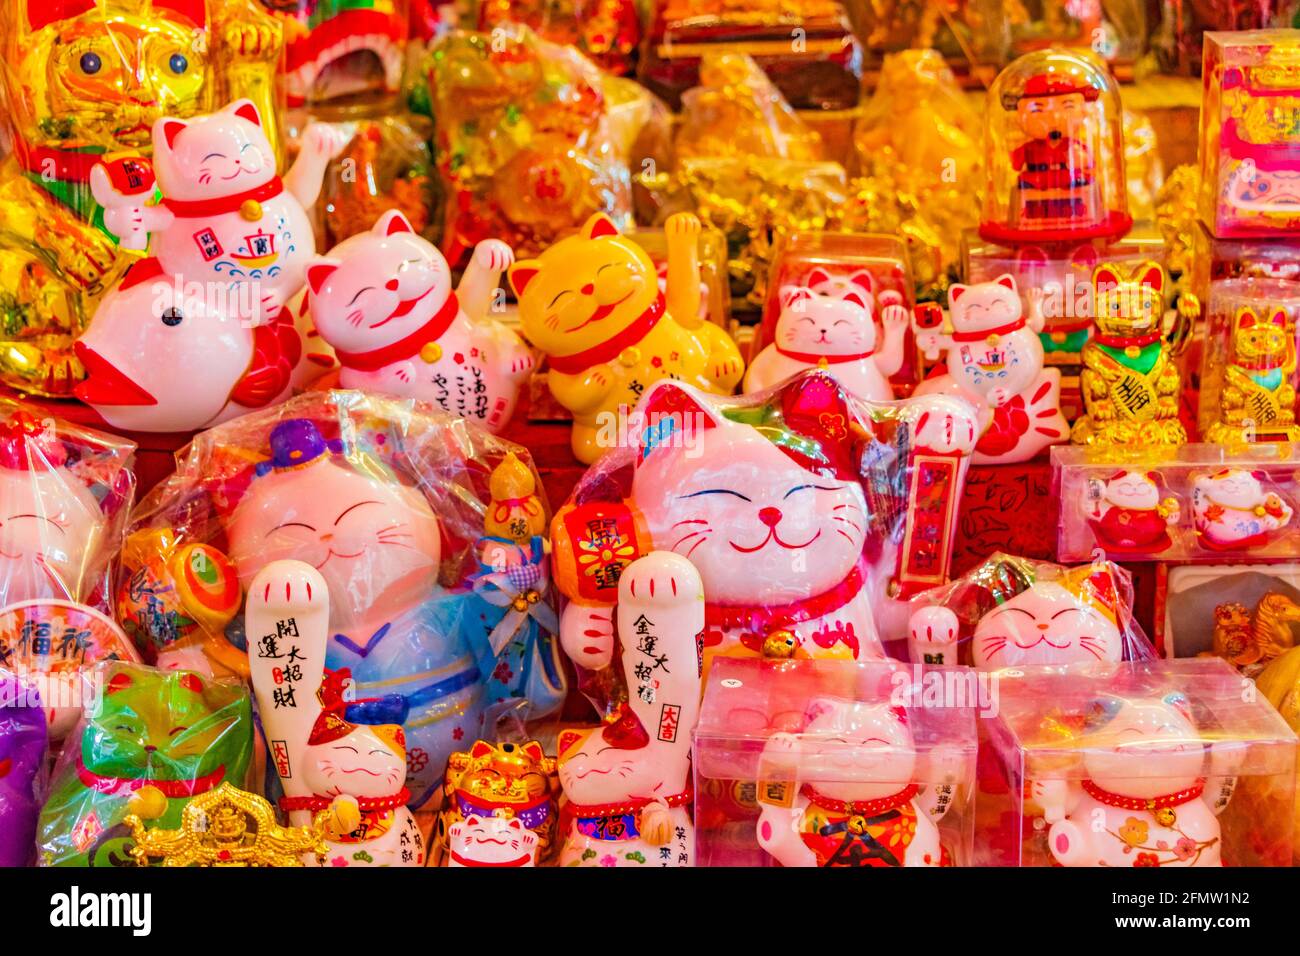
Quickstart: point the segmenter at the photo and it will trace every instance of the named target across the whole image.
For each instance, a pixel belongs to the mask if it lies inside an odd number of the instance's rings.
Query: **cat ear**
[[[999,285],[1005,287],[1013,292],[1017,291],[1016,283],[1013,275],[1009,273],[1004,273],[996,278],[994,282]]]
[[[829,281],[831,277],[828,271],[820,267],[815,267],[809,274],[805,281],[806,286],[813,287]]]
[[[871,273],[866,270],[856,270],[849,278],[849,282],[862,288],[867,292],[874,295],[876,291],[876,283],[874,278]]]
[[[227,108],[227,112],[261,128],[262,122],[258,109],[252,101],[247,99],[243,99],[233,103]]]
[[[798,302],[811,299],[813,294],[807,287],[796,285],[786,285],[780,289],[778,297],[782,310],[788,310]]]
[[[960,298],[967,291],[968,287],[961,284],[954,284],[949,287],[948,294],[950,307],[956,303]]]
[[[196,26],[201,27],[205,26],[207,17],[207,0],[153,0],[153,8],[155,12],[162,10],[169,10],[187,19]]]
[[[340,266],[342,262],[317,255],[309,264],[306,271],[307,285],[313,295],[319,295],[322,287],[325,282]]]
[[[482,740],[477,740],[472,747],[469,754],[473,758],[480,758],[488,755],[492,753],[493,749],[492,745]]]
[[[1121,284],[1122,280],[1120,275],[1116,268],[1110,263],[1103,263],[1095,268],[1093,272],[1093,286],[1096,291],[1101,291],[1114,288]]]
[[[1286,311],[1278,307],[1273,313],[1270,318],[1270,324],[1285,329],[1288,319]]]
[[[522,746],[522,751],[529,759],[539,763],[545,759],[545,755],[543,747],[536,741],[530,741]]]
[[[535,259],[526,259],[515,263],[508,269],[508,279],[516,297],[522,297],[527,286],[540,272],[540,262]]]
[[[127,689],[133,685],[134,681],[133,677],[128,672],[120,671],[110,678],[106,686],[105,691],[109,695],[121,692]]]
[[[1133,278],[1141,285],[1148,286],[1158,293],[1163,293],[1165,281],[1165,270],[1155,262],[1145,262],[1134,271]]]
[[[834,714],[838,708],[837,702],[829,698],[812,698],[807,704],[803,716],[805,727],[822,717],[829,714]]]
[[[596,213],[587,220],[582,227],[581,234],[588,239],[596,239],[604,237],[620,235],[620,231],[612,219],[606,213]]]
[[[1242,329],[1251,328],[1257,324],[1258,318],[1252,307],[1246,306],[1239,310],[1237,321],[1238,327]]]
[[[847,292],[843,295],[842,300],[855,304],[864,310],[869,308],[866,300],[863,294],[853,290]]]
[[[507,827],[519,831],[523,831],[523,826],[522,821],[517,817],[513,817],[507,823]]]
[[[639,450],[638,465],[644,463],[658,449],[676,447],[690,448],[701,432],[721,424],[722,418],[707,399],[690,386],[682,385],[670,379],[662,379],[647,391],[636,407],[633,420],[637,427],[636,442]]]
[[[565,729],[560,732],[557,742],[557,758],[561,759],[574,748],[581,744],[592,731],[586,731],[574,729]]]
[[[1180,691],[1169,692],[1163,699],[1163,702],[1175,709],[1180,714],[1189,722],[1193,722],[1193,716],[1192,707],[1189,699],[1185,694]]]
[[[96,8],[96,0],[26,0],[27,16],[30,29],[35,32],[52,23],[79,16]]]
[[[372,228],[372,232],[377,235],[386,236],[402,233],[413,233],[414,230],[409,221],[400,210],[394,209],[383,214]]]
[[[187,123],[178,119],[164,117],[158,120],[153,127],[152,135],[155,152],[163,151],[170,152],[174,150],[176,137],[188,127]]]
[[[893,716],[904,726],[908,726],[909,722],[908,714],[905,708],[900,705],[889,706],[889,713]]]

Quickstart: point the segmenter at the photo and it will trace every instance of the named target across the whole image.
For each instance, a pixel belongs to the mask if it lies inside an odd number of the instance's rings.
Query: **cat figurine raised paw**
[[[1295,510],[1276,492],[1265,490],[1263,483],[1267,478],[1266,473],[1239,468],[1225,468],[1210,474],[1203,474],[1192,478],[1192,513],[1194,526],[1202,546],[1217,551],[1249,550],[1266,546],[1275,533],[1290,524]]]

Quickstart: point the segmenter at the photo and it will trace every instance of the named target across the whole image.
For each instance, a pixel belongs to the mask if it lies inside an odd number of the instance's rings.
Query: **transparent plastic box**
[[[1098,548],[1122,560],[1203,561],[1292,558],[1300,547],[1300,524],[1294,520],[1294,510],[1300,497],[1300,448],[1291,443],[1263,442],[1228,446],[1198,442],[1176,448],[1097,446],[1056,447],[1052,450],[1053,486],[1060,505],[1057,557],[1064,562],[1088,560]]]
[[[795,661],[717,658],[710,674],[694,739],[696,837],[698,866],[883,866],[970,865],[973,815],[970,806],[976,759],[976,712],[982,700],[978,676],[968,667],[914,668],[897,662]]]
[[[1217,658],[1005,670],[996,674],[997,717],[987,723],[987,750],[979,771],[978,862],[985,865],[1146,866],[1290,865],[1297,739],[1277,711],[1232,667]]]

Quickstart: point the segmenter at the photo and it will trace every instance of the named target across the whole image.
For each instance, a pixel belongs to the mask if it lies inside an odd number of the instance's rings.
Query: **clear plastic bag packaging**
[[[45,797],[48,780],[47,746],[47,723],[39,693],[35,685],[0,668],[0,867],[24,867],[34,864],[36,823]]]
[[[889,662],[724,660],[716,662],[705,693],[694,753],[698,865],[713,866],[891,867],[972,865],[972,801],[976,758],[976,675],[969,668],[913,668]],[[961,691],[950,700],[934,691],[944,687]]]
[[[447,757],[463,741],[492,734],[483,724],[485,712],[517,708],[527,720],[557,709],[565,694],[565,679],[556,659],[545,547],[546,504],[526,450],[419,404],[346,391],[307,393],[267,412],[247,416],[199,435],[180,458],[177,474],[150,493],[135,513],[131,540],[157,543],[156,552],[134,568],[137,602],[121,610],[147,659],[222,673],[247,673],[239,595],[261,568],[273,560],[294,559],[316,566],[329,584],[331,608],[326,668],[350,667],[358,697],[380,697],[385,722],[405,725],[409,791],[415,808],[439,787]]]
[[[975,842],[984,865],[1161,867],[1290,865],[1295,783],[1296,738],[1281,716],[1260,694],[1243,694],[1243,677],[1224,661],[1199,659],[1023,668],[997,673],[998,713],[989,726],[989,758],[982,766],[980,820]]]

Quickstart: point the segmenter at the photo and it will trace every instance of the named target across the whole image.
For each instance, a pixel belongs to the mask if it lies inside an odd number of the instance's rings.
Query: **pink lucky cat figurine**
[[[1222,866],[1220,828],[1217,817],[1230,799],[1234,781],[1222,772],[1232,760],[1210,755],[1192,717],[1187,699],[1180,693],[1137,700],[1110,696],[1098,701],[1092,730],[1082,751],[1083,780],[1043,779],[1031,782],[1031,794],[1049,824],[1048,847],[1058,863],[1067,866]]]
[[[789,285],[780,290],[780,309],[775,328],[775,341],[760,352],[746,374],[743,388],[747,392],[761,391],[806,368],[820,367],[831,372],[849,392],[866,401],[888,401],[894,398],[887,378],[898,372],[902,364],[904,339],[909,323],[909,315],[898,294],[887,290],[880,298],[883,339],[873,314],[877,300],[871,274],[860,269],[846,279],[833,277],[819,267],[810,274],[803,285]]]
[[[316,248],[309,211],[317,202],[328,163],[347,144],[342,134],[327,124],[309,124],[302,135],[302,153],[282,181],[277,173],[275,156],[256,106],[249,100],[240,100],[215,113],[188,119],[163,118],[154,123],[152,164],[163,199],[158,206],[142,206],[140,194],[122,194],[114,188],[106,169],[92,174],[91,183],[96,200],[105,208],[105,228],[117,235],[130,235],[143,228],[153,234],[152,248],[166,274],[227,290],[227,299],[243,298],[239,311],[256,325],[276,315],[305,284],[305,269]]]
[[[407,806],[405,734],[399,724],[361,724],[354,716],[355,704],[347,699],[351,676],[349,670],[326,670],[326,647],[330,632],[330,593],[325,578],[310,565],[295,561],[276,561],[264,567],[251,581],[246,609],[249,666],[262,728],[285,793],[281,805],[295,826],[309,825],[318,812],[329,810],[327,866],[423,866],[424,838]],[[305,854],[304,862],[315,861],[315,854]]]
[[[346,239],[325,257],[317,257],[307,269],[311,318],[324,339],[336,349],[341,366],[341,385],[422,400],[498,432],[510,420],[521,386],[535,364],[532,354],[515,333],[489,317],[502,272],[513,263],[513,253],[505,243],[492,239],[479,243],[459,285],[453,292],[448,264],[436,247],[415,233],[399,211],[384,214],[370,231]]]
[[[919,758],[904,709],[887,703],[821,698],[809,702],[801,734],[778,732],[768,738],[759,762],[764,776],[759,793],[772,793],[774,785],[792,794],[792,802],[785,807],[761,800],[757,831],[759,845],[785,867],[851,867],[952,866],[936,825],[949,807],[940,797],[939,781],[923,788],[917,781]]]
[[[483,816],[472,814],[452,824],[448,830],[449,855],[447,865],[451,867],[535,867],[538,842],[538,835],[526,827],[518,817],[503,815]]]
[[[918,348],[930,357],[947,352],[946,373],[930,377],[915,390],[917,395],[940,393],[958,395],[973,403],[978,411],[982,431],[972,459],[978,463],[1027,461],[1048,445],[1068,440],[1069,428],[1059,409],[1060,371],[1044,367],[1044,353],[1038,333],[1042,331],[1041,290],[1031,290],[1031,314],[1025,318],[1014,278],[1006,273],[993,281],[966,286],[954,283],[949,289],[950,317],[953,330],[948,336],[932,330],[917,332]]]
[[[700,574],[685,557],[667,552],[653,552],[629,565],[619,581],[618,628],[627,698],[624,707],[604,727],[589,731],[565,730],[559,737],[557,771],[568,801],[559,866],[692,866],[695,854],[693,822],[688,808],[692,735],[700,712],[701,662],[697,641],[704,626],[704,596]]]
[[[1192,510],[1194,526],[1202,546],[1215,550],[1244,550],[1265,545],[1272,534],[1291,523],[1294,509],[1275,492],[1265,491],[1262,482],[1265,473],[1239,468],[1225,468],[1216,472],[1195,477],[1192,482]]]

